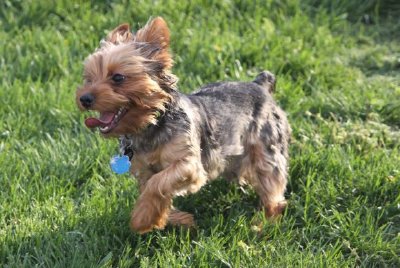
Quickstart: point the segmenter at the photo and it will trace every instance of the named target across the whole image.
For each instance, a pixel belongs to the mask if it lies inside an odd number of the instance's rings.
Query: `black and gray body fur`
[[[165,113],[160,116],[157,125],[152,125],[137,135],[122,136],[120,140],[121,151],[126,154],[144,153],[153,150],[159,146],[168,142],[176,136],[188,133],[193,137],[192,142],[199,143],[201,158],[201,162],[208,180],[214,179],[222,174],[229,179],[236,177],[240,182],[252,184],[265,204],[284,202],[284,194],[286,183],[288,160],[288,145],[291,131],[285,114],[277,105],[270,94],[274,91],[275,83],[275,77],[270,72],[261,72],[253,82],[223,82],[206,85],[190,95],[186,95],[173,91],[173,103],[169,104]],[[153,167],[156,173],[158,167]]]

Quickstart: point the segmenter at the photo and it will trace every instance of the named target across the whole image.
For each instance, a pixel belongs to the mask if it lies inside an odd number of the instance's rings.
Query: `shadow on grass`
[[[104,265],[121,266],[121,259],[128,262],[127,266],[139,266],[142,260],[147,258],[151,259],[162,248],[167,244],[170,250],[179,250],[185,241],[190,248],[193,240],[203,240],[212,237],[216,229],[222,234],[238,227],[236,222],[244,217],[248,223],[257,211],[258,200],[254,193],[242,193],[238,186],[223,180],[213,181],[199,192],[188,197],[177,198],[175,203],[178,208],[195,214],[197,228],[188,230],[180,227],[167,226],[165,230],[152,232],[144,235],[139,235],[131,232],[129,228],[129,222],[131,210],[131,206],[127,205],[127,197],[119,199],[117,206],[111,207],[97,214],[93,214],[93,209],[86,214],[84,212],[69,224],[64,220],[59,227],[53,224],[51,230],[44,230],[26,235],[14,234],[5,239],[5,244],[1,248],[0,257],[4,260],[3,265],[8,265],[22,267],[42,266],[49,267],[59,266],[64,267],[87,267],[95,265],[103,266]]]

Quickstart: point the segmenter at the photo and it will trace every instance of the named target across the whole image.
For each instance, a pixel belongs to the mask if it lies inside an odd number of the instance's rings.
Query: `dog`
[[[170,39],[170,31],[163,18],[158,17],[148,21],[146,25],[133,34],[128,24],[122,24],[109,33],[100,43],[99,47],[84,61],[83,85],[78,88],[76,94],[77,104],[82,111],[91,110],[99,112],[99,118],[92,117],[85,119],[85,125],[90,128],[97,128],[104,137],[118,137],[121,151],[131,158],[131,172],[138,181],[140,193],[131,216],[130,227],[134,232],[145,233],[155,229],[163,229],[167,224],[191,226],[195,224],[193,215],[174,208],[172,202],[174,197],[197,192],[203,185],[219,177],[234,178],[241,184],[250,184],[260,198],[266,217],[277,218],[287,206],[284,195],[287,182],[289,156],[288,151],[291,130],[285,113],[275,102],[272,96],[276,83],[274,75],[267,71],[263,71],[251,82],[220,82],[207,85],[188,95],[181,93],[177,90],[177,77],[172,74],[173,59],[169,51]]]

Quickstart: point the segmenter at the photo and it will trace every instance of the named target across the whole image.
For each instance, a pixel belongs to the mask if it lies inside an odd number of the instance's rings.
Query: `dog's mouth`
[[[101,133],[105,134],[108,133],[117,126],[122,117],[127,113],[128,109],[126,108],[121,108],[117,110],[119,111],[113,112],[100,112],[100,114],[99,118],[91,117],[87,118],[85,121],[85,125],[89,128],[94,128],[98,127]]]

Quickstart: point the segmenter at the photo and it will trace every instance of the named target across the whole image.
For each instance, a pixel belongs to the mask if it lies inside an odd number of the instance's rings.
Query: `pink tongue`
[[[101,126],[103,127],[109,125],[112,121],[115,115],[115,113],[111,112],[102,112],[104,113],[100,113],[100,118],[95,118],[91,117],[86,119],[85,121],[85,125],[89,128],[92,128]]]

